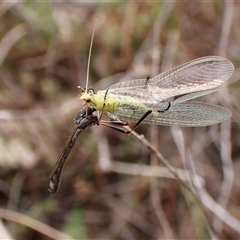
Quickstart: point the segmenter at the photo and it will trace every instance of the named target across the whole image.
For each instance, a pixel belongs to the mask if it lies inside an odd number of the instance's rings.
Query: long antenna
[[[89,75],[90,61],[92,48],[94,36],[95,34],[96,25],[97,25],[95,22],[93,32],[92,34],[90,46],[88,59],[87,70],[86,84],[86,88],[85,91],[87,92],[88,89]]]

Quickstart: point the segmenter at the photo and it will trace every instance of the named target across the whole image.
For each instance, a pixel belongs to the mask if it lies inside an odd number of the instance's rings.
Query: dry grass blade
[[[10,50],[17,41],[27,34],[28,30],[27,29],[27,24],[23,23],[24,24],[20,24],[11,29],[1,40],[0,45],[0,66],[1,66],[6,57]]]
[[[67,235],[43,223],[32,218],[27,216],[27,215],[16,212],[10,210],[2,209],[1,207],[0,212],[0,217],[7,220],[16,222],[20,224],[22,224],[41,233],[46,236],[53,239],[64,239],[75,240],[68,235]]]

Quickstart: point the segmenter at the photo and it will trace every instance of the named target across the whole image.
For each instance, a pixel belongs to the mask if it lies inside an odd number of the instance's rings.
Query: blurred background
[[[0,239],[163,239],[239,239],[240,227],[240,140],[239,135],[240,49],[240,2],[224,1],[202,1],[116,2],[106,3],[99,1],[64,1],[60,2],[50,1],[37,2],[9,1],[0,2],[0,186]],[[91,57],[89,85],[96,90],[103,89],[116,82],[138,78],[152,77],[165,70],[202,56],[219,55],[227,58],[235,65],[235,72],[227,83],[220,91],[200,99],[229,108],[233,114],[232,118],[219,125],[202,128],[176,128],[142,125],[136,131],[139,135],[125,135],[102,126],[95,126],[82,133],[70,155],[63,171],[61,185],[57,194],[53,196],[48,192],[49,176],[70,135],[74,128],[73,120],[76,113],[84,106],[78,99],[79,93],[78,85],[85,87],[87,64],[91,35],[97,22]],[[190,191],[172,175],[160,160],[166,160],[173,169],[192,190]],[[135,138],[144,135],[148,142]],[[156,151],[148,151],[152,146]]]

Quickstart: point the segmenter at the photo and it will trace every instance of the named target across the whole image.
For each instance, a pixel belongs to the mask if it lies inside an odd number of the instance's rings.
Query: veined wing
[[[149,115],[144,119],[142,123],[148,124],[152,124],[170,126],[176,125],[182,127],[197,127],[208,126],[216,124],[222,122],[231,116],[231,112],[225,108],[215,105],[207,103],[199,102],[191,102],[177,103],[173,102],[171,106],[167,111],[161,112],[154,112]],[[128,109],[123,110],[117,109],[113,112],[123,121],[138,122],[141,117],[143,116],[146,111],[139,109],[132,110]],[[167,103],[166,102],[158,104],[158,109],[164,109]]]
[[[217,88],[213,89],[207,90],[197,92],[193,92],[182,96],[178,98],[174,101],[175,105],[177,103],[182,103],[196,98],[201,97],[206,95],[217,91],[219,89]]]
[[[118,83],[113,85],[109,87],[109,92],[117,95],[130,96],[137,99],[143,103],[153,103],[152,107],[157,103],[158,103],[171,97],[189,93],[194,92],[203,91],[213,89],[218,87],[228,80],[234,71],[234,67],[230,61],[222,57],[214,56],[210,56],[197,59],[174,68],[162,73],[151,79],[147,80],[140,79],[138,80],[132,80]]]

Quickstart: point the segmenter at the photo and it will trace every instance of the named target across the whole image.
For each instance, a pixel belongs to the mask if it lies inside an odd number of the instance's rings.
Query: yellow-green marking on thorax
[[[80,101],[84,101],[88,103],[97,110],[100,111],[103,109],[104,102],[105,104],[104,110],[108,112],[113,113],[116,108],[124,110],[127,106],[133,110],[136,109],[148,110],[149,109],[147,106],[133,98],[129,96],[124,96],[118,95],[111,93],[106,93],[107,90],[100,90],[96,93],[92,92],[84,92],[80,98],[79,97]],[[105,98],[104,100],[105,96],[106,94],[106,100]]]

